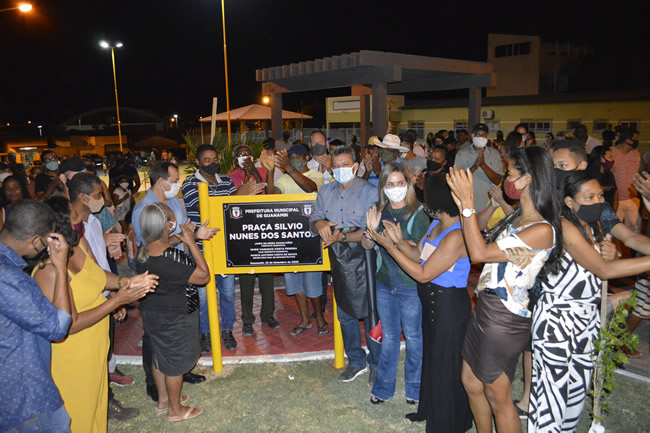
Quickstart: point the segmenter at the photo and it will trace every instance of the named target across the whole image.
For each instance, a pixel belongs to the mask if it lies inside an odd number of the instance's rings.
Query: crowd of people
[[[198,186],[206,182],[210,196],[318,193],[310,220],[312,232],[320,237],[330,256],[331,272],[284,273],[286,295],[295,297],[301,321],[286,328],[289,336],[300,338],[330,334],[324,313],[331,278],[348,363],[338,380],[349,383],[368,371],[369,402],[377,406],[395,397],[401,335],[406,343],[404,400],[418,409],[406,415],[413,422],[426,421],[426,432],[465,432],[474,424],[479,433],[492,432],[493,419],[498,431],[517,432],[526,417],[529,432],[575,431],[594,369],[594,345],[600,326],[599,303],[608,301],[612,308],[618,299],[601,300],[601,281],[650,272],[650,239],[641,234],[640,199],[650,207],[650,180],[638,149],[638,132],[623,128],[604,133],[602,142],[590,136],[583,124],[570,133],[547,134],[542,144],[524,123],[505,135],[500,131],[492,141],[488,126],[479,122],[471,131],[440,131],[419,142],[416,131],[372,137],[365,146],[328,139],[323,131],[314,131],[306,143],[267,139],[257,161],[250,146],[240,144],[231,151],[236,167],[227,175],[221,174],[219,152],[211,145],[198,146],[195,156],[196,171],[181,183],[178,165],[164,158],[149,170],[150,189],[135,201],[140,187],[140,173],[119,154],[105,184],[79,157],[60,159],[52,149],[41,153],[42,166],[26,173],[14,161],[0,164],[1,207],[0,220],[0,324],[5,331],[0,351],[0,426],[0,430],[21,431],[33,424],[50,427],[52,431],[106,432],[108,418],[127,419],[137,415],[137,409],[123,407],[113,396],[109,385],[130,385],[134,380],[118,371],[111,352],[114,322],[125,318],[127,306],[139,308],[143,324],[142,356],[148,394],[171,423],[194,418],[203,412],[182,393],[183,382],[200,383],[206,378],[191,372],[201,354],[211,352],[206,287],[210,274],[201,245],[219,232],[200,219]],[[240,275],[242,336],[254,336],[253,300],[256,276],[262,301],[259,320],[269,328],[277,329],[273,274]],[[221,337],[226,350],[236,350],[235,276],[217,274]],[[650,315],[647,278],[636,281],[639,303],[630,316],[631,330]],[[513,402],[511,387],[520,356],[524,363],[524,394]],[[467,286],[472,264],[483,264],[473,301]]]

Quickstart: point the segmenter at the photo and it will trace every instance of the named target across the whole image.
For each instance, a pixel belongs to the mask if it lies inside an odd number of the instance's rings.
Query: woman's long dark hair
[[[558,271],[563,248],[561,224],[561,208],[556,185],[552,159],[549,153],[541,147],[534,146],[515,149],[510,155],[511,162],[521,175],[530,174],[532,180],[528,187],[530,192],[531,199],[536,210],[553,228],[555,233],[555,245],[539,275],[554,274]],[[516,218],[521,215],[521,207],[501,221],[491,232],[490,241],[493,242],[504,229]]]
[[[568,196],[575,200],[576,195],[578,194],[585,183],[592,180],[598,181],[598,178],[586,171],[575,171],[566,176],[563,180],[560,188],[562,199],[562,216],[572,223],[580,232],[587,242],[592,243],[592,239],[587,234],[579,218],[572,209],[567,206],[563,199]],[[597,222],[590,225],[594,234],[594,240],[598,242],[602,241],[603,237],[599,223]]]
[[[70,217],[70,203],[68,199],[60,196],[48,198],[45,202],[54,212],[56,222],[55,233],[61,234],[69,245],[70,247],[69,254],[72,255],[74,247],[78,245],[80,241],[80,235],[72,228]]]

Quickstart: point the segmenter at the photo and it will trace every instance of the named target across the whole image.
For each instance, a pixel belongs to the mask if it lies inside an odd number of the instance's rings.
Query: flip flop
[[[189,402],[189,396],[185,395],[182,395],[180,399],[180,403],[182,404],[187,402],[188,400]],[[156,406],[155,408],[156,412],[161,413],[162,413],[168,409],[168,407],[167,407],[160,409]]]
[[[323,322],[325,323],[321,326],[318,326],[318,336],[323,336],[328,335],[330,331],[327,322]]]
[[[168,415],[167,420],[170,422],[175,422],[182,421],[194,418],[201,414],[203,411],[203,409],[198,407],[193,407],[189,406],[191,407],[186,407],[186,409],[183,415],[181,416],[174,417],[170,418]]]
[[[291,336],[298,336],[300,335],[306,331],[313,329],[313,326],[306,328],[308,327],[304,327],[298,326],[294,328],[289,332],[290,337]]]

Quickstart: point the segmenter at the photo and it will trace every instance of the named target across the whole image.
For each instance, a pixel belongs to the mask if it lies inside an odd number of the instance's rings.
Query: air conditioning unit
[[[482,110],[481,113],[481,117],[484,119],[494,119],[494,111],[492,110]]]

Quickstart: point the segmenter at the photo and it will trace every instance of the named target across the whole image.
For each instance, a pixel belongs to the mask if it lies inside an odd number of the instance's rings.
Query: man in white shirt
[[[585,149],[588,155],[593,149],[598,146],[602,145],[601,141],[593,137],[589,136],[588,131],[586,126],[580,123],[574,130],[574,137],[581,141],[585,145]]]

